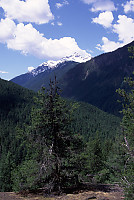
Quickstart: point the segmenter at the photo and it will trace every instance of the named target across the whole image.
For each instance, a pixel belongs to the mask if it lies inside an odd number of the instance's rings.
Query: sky
[[[134,0],[122,1],[124,0],[48,0],[0,0],[0,78],[7,80],[9,80],[21,74],[28,72],[42,63],[48,60],[58,60],[65,56],[71,55],[76,52],[85,57],[89,55],[92,57],[99,55],[103,53],[112,51],[129,43],[134,40]]]

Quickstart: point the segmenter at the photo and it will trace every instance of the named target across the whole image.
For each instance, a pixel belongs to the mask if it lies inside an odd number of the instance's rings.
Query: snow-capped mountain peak
[[[88,55],[88,53],[86,57],[82,57],[81,55],[76,52],[72,55],[64,57],[61,59],[56,61],[50,60],[41,64],[40,66],[45,65],[46,66],[47,64],[49,68],[53,68],[57,66],[59,64],[65,62],[71,61],[80,63],[85,62],[91,59],[91,56]]]
[[[91,59],[91,57],[88,53],[86,57],[82,57],[81,55],[76,52],[72,55],[64,57],[61,59],[56,61],[52,60],[48,60],[48,61],[41,64],[36,68],[31,71],[28,72],[30,73],[34,76],[38,75],[38,74],[43,72],[49,69],[53,69],[58,67],[60,64],[71,61],[74,62],[80,63],[85,62]]]
[[[81,63],[85,62],[91,59],[91,57],[88,53],[86,57],[85,55],[84,57],[79,54],[80,53],[75,52],[73,55],[67,56],[61,59],[67,61],[72,61],[76,62]]]

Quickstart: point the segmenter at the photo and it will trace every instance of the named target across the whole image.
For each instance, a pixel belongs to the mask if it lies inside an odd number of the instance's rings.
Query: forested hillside
[[[29,130],[31,130],[32,122],[36,121],[36,115],[35,118],[31,117],[31,110],[35,103],[34,102],[33,98],[36,94],[13,83],[0,79],[0,143],[0,155],[1,153],[0,162],[0,191],[10,191],[18,186],[14,186],[13,179],[15,183],[14,176],[19,176],[17,169],[24,170],[26,174],[30,174],[29,167],[24,164],[26,160],[29,160],[29,164],[33,165],[30,157],[31,153],[29,152],[34,152],[33,147],[29,147]],[[88,168],[93,171],[88,162],[82,161],[83,159],[86,160],[91,152],[93,153],[94,145],[101,145],[101,152],[106,152],[101,155],[101,159],[106,160],[108,155],[111,148],[110,147],[118,133],[119,124],[120,120],[116,117],[108,114],[98,109],[91,105],[84,103],[77,103],[67,100],[66,103],[68,105],[77,104],[76,108],[73,113],[71,123],[69,126],[73,135],[82,135],[85,146],[87,144],[87,146],[91,150],[87,153],[82,155],[81,161],[85,167],[83,170],[82,174],[87,173]]]
[[[20,128],[24,129],[25,125],[25,124],[29,123],[29,117],[32,104],[33,100],[33,97],[34,93],[23,88],[11,82],[5,81],[1,79],[0,80],[0,156],[0,189],[1,191],[5,190],[6,191],[11,190],[12,185],[11,180],[11,172],[13,168],[25,158],[26,154],[26,152],[25,145],[22,145],[23,138],[22,137],[17,135],[18,131],[17,129],[21,129]]]
[[[21,116],[19,118],[19,113],[21,114],[22,110],[24,115],[23,118],[25,119],[26,114],[29,109],[29,104],[30,106],[33,100],[32,98],[35,93],[33,91],[27,90],[26,89],[21,87],[16,84],[0,79],[0,113],[2,121],[5,117],[10,119],[15,122],[22,123]],[[9,117],[12,116],[14,117]],[[15,116],[16,114],[16,118]]]

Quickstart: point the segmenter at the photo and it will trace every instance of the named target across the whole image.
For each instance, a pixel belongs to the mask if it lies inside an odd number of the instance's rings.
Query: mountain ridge
[[[134,46],[134,41],[112,52],[102,54],[93,58],[86,62],[82,63],[78,63],[71,61],[60,63],[57,67],[49,69],[41,73],[34,77],[30,78],[27,76],[31,76],[30,74],[26,75],[22,75],[19,77],[12,80],[12,81],[17,83],[27,88],[37,91],[43,86],[47,88],[49,84],[49,80],[54,78],[56,74],[59,85],[62,90],[62,96],[66,98],[70,98],[79,101],[83,101],[91,104],[101,109],[106,112],[113,113],[111,114],[116,114],[120,111],[119,105],[117,102],[118,96],[116,93],[116,89],[123,87],[123,81],[125,76],[130,76],[134,70],[134,59],[130,59],[130,54],[127,47]],[[22,77],[22,84],[21,82]]]
[[[129,76],[131,76],[133,71],[134,71],[134,59],[130,59],[130,54],[128,51],[128,47],[132,45],[133,47],[134,45],[134,40],[133,42],[127,45],[112,52],[103,54],[91,59],[91,60],[83,64],[79,64],[75,67],[66,73],[64,77],[64,84],[63,95],[64,97],[73,98],[78,101],[84,101],[89,103],[107,112],[114,114],[118,112],[120,108],[118,103],[117,100],[119,97],[116,93],[116,89],[117,89],[124,86],[123,83],[124,77]]]
[[[24,74],[18,76],[12,79],[11,80],[11,81],[29,89],[29,83],[31,86],[32,79],[39,75],[39,77],[41,73],[45,73],[49,74],[50,73],[54,70],[57,70],[57,68],[67,68],[68,64],[72,65],[73,63],[74,65],[79,63],[86,62],[86,61],[91,59],[91,56],[83,57],[76,52],[72,55],[64,57],[61,59],[56,61],[50,60],[41,64],[36,68]],[[64,70],[67,71],[67,70],[68,69]],[[43,84],[42,82],[41,86]],[[33,89],[32,86],[31,89]],[[37,91],[39,89],[38,87]],[[69,68],[68,71],[70,68],[69,66]]]

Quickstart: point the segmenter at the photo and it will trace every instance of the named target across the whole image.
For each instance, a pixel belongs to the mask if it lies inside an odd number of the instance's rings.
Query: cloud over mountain
[[[6,18],[5,20],[3,19],[1,20],[0,25],[1,31],[3,28],[3,32],[0,32],[0,42],[5,43],[6,43],[8,48],[10,49],[22,51],[20,52],[26,55],[26,54],[30,54],[40,58],[49,58],[47,59],[53,58],[58,59],[64,57],[64,56],[73,54],[75,52],[79,52],[80,55],[87,56],[87,55],[86,51],[82,50],[79,48],[77,43],[74,38],[69,37],[65,37],[58,39],[49,39],[45,38],[43,34],[36,30],[32,25],[33,24],[28,24],[24,25],[23,23],[20,23],[16,25],[15,24],[11,19]]]
[[[103,44],[101,45],[99,44],[98,43],[96,48],[102,51],[107,52],[116,50],[118,48],[123,46],[125,44],[118,42],[110,41],[107,37],[103,37],[102,40]]]
[[[133,39],[134,41],[134,19],[130,18],[126,17],[128,16],[123,15],[119,15],[118,18],[117,24],[114,24],[113,27],[114,32],[118,34],[119,40],[124,42],[124,44],[131,42]]]
[[[102,45],[98,44],[97,46],[97,50],[98,49],[102,51],[107,52],[112,51],[134,40],[134,20],[131,18],[129,18],[125,15],[119,15],[118,18],[117,23],[115,23],[112,27],[113,32],[117,34],[118,36],[118,40],[119,40],[118,42],[112,41],[111,41],[106,37],[102,37],[102,41],[103,43]]]

